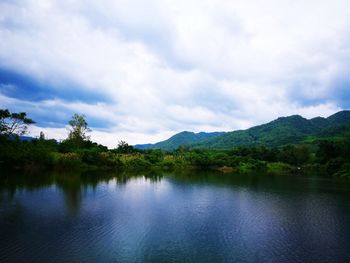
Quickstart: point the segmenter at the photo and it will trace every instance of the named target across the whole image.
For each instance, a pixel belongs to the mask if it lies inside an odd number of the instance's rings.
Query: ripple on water
[[[176,183],[176,177],[161,184],[140,179],[132,179],[123,185],[117,185],[102,183],[93,188],[89,187],[74,188],[73,197],[70,190],[60,191],[52,187],[40,192],[34,191],[30,194],[23,192],[16,196],[17,206],[13,201],[0,204],[0,262],[19,261],[24,258],[39,262],[210,262],[346,262],[350,255],[350,200],[349,196],[308,192],[304,185],[303,191],[295,191],[296,187],[288,191],[264,189],[264,185],[252,188],[233,185],[190,182],[186,183]],[[73,207],[74,213],[70,211],[67,207]]]

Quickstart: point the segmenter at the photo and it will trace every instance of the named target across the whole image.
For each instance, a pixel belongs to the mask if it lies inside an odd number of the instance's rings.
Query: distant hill
[[[311,136],[314,139],[325,138],[331,136],[339,136],[350,131],[350,111],[341,111],[327,118],[318,117],[309,120],[297,115],[286,117],[281,117],[269,123],[253,127],[249,129],[245,130],[229,132],[215,138],[209,139],[200,143],[196,143],[192,144],[192,147],[205,148],[216,148],[225,149],[243,145],[246,146],[257,146],[261,145],[269,147],[277,147],[289,144],[294,144],[302,142]]]
[[[239,146],[255,146],[278,147],[289,144],[295,144],[303,142],[309,142],[316,141],[323,138],[338,138],[346,136],[350,136],[350,111],[341,111],[327,118],[319,117],[308,119],[298,115],[294,115],[287,117],[281,117],[271,122],[244,130],[240,130],[223,133],[200,133],[196,134],[189,132],[184,132],[177,134],[165,141],[154,144],[148,144],[145,148],[157,148],[167,150],[171,150],[176,148],[181,145],[185,145],[191,148],[205,148],[228,149]],[[142,146],[137,148],[141,149]]]
[[[31,141],[35,139],[35,138],[28,136],[19,136],[19,139],[22,141]]]
[[[140,149],[160,149],[164,150],[169,151],[176,149],[180,146],[185,145],[189,145],[194,143],[198,143],[217,136],[224,134],[223,132],[214,132],[210,133],[202,132],[196,133],[187,131],[183,131],[175,135],[164,141],[159,142],[154,144],[139,144],[134,146],[135,148]]]

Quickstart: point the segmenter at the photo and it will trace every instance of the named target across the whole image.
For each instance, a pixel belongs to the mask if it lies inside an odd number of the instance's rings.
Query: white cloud
[[[133,132],[113,131],[102,131],[94,130],[88,134],[91,138],[92,141],[99,143],[108,147],[111,149],[116,148],[118,144],[122,140],[132,144],[140,144],[146,142],[157,142],[168,138],[174,134],[168,131],[163,132],[160,134],[155,134],[149,135],[149,134]],[[67,138],[69,131],[69,127],[60,128],[42,127],[34,125],[29,128],[29,135],[38,138],[40,133],[40,132],[44,132],[45,137],[48,139],[55,139],[61,141]]]
[[[0,66],[32,77],[51,88],[60,89],[64,92],[72,89],[105,95],[109,100],[91,104],[75,98],[71,102],[59,97],[38,102],[23,101],[4,96],[0,97],[3,107],[22,109],[39,117],[54,115],[59,121],[67,121],[71,112],[85,113],[88,117],[105,124],[105,128],[97,127],[93,138],[112,147],[120,137],[131,143],[153,142],[182,130],[207,131],[240,129],[265,122],[282,115],[300,114],[306,117],[325,116],[349,105],[339,105],[338,88],[344,95],[344,87],[339,84],[349,80],[348,74],[350,67],[350,6],[346,0],[301,1],[281,0],[210,1],[188,0],[173,1],[155,0],[145,2],[136,0],[98,1],[29,1],[0,2]],[[56,137],[63,136],[62,129],[52,128],[45,130]]]

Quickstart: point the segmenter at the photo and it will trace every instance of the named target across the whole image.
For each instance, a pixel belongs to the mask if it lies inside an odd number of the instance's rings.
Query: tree
[[[16,113],[12,113],[7,109],[0,109],[0,134],[3,135],[11,137],[12,136],[19,136],[23,135],[27,133],[28,126],[35,123],[32,119],[28,118],[25,112]]]
[[[116,150],[117,153],[121,153],[126,154],[133,153],[135,151],[133,146],[130,145],[126,142],[121,140],[121,141],[118,142],[118,146]]]
[[[148,161],[153,164],[160,162],[164,159],[164,155],[160,149],[150,149],[148,150],[147,150],[144,158]]]
[[[89,140],[90,138],[90,136],[88,136],[85,134],[91,131],[88,127],[88,124],[85,118],[85,115],[74,114],[69,122],[70,127],[69,136],[68,138],[71,140],[82,142],[82,141]]]
[[[326,140],[319,142],[317,152],[316,150],[316,154],[317,160],[321,163],[325,163],[329,161],[330,159],[338,157],[340,152],[337,146],[338,146],[335,142]]]
[[[45,139],[45,133],[44,135],[43,131],[41,131],[39,136],[39,140],[44,141]]]
[[[280,161],[293,165],[302,165],[308,162],[310,158],[310,154],[309,149],[307,145],[287,145],[281,150],[280,159]]]

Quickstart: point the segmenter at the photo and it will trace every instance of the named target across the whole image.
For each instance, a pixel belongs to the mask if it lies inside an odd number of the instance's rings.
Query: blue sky
[[[50,138],[62,139],[67,136],[67,122],[74,113],[85,114],[93,131],[91,135],[93,140],[114,148],[119,140],[125,140],[131,144],[161,141],[181,130],[200,131],[227,131],[246,128],[269,121],[280,116],[299,114],[305,117],[326,116],[350,107],[350,6],[347,0],[265,0],[208,1],[198,0],[158,0],[142,1],[138,0],[92,1],[63,0],[59,1],[16,0],[0,2],[0,106],[15,111],[25,111],[38,123],[30,129],[30,135],[37,136],[41,130]]]

